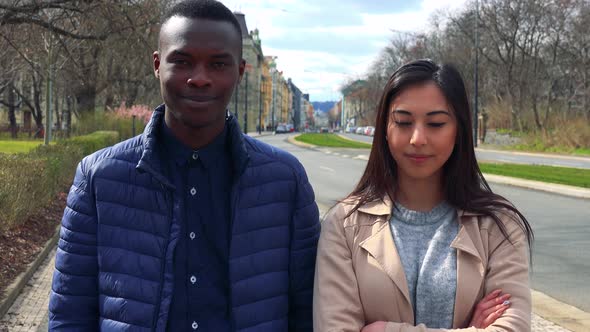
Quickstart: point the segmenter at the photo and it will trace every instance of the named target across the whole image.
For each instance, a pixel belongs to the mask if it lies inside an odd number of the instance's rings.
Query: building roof
[[[245,17],[245,14],[244,14],[240,12],[234,12],[234,14],[236,17],[240,25],[242,33],[242,38],[250,38],[249,30],[248,30]]]

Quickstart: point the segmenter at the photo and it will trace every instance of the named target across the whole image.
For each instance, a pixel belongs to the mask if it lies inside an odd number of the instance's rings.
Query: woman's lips
[[[423,163],[427,161],[428,159],[432,157],[431,155],[417,154],[406,154],[407,159],[408,158],[415,163]]]

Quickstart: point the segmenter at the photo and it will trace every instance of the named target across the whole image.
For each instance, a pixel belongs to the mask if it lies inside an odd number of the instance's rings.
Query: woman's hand
[[[502,290],[498,289],[491,292],[478,303],[475,308],[472,319],[469,326],[470,326],[482,329],[487,327],[495,322],[504,312],[510,305],[510,294],[502,294]],[[360,332],[385,332],[387,322],[382,321],[378,321],[365,326]]]
[[[472,319],[469,326],[483,329],[494,323],[504,312],[510,305],[509,299],[512,295],[508,294],[502,294],[501,296],[502,290],[498,289],[491,292],[478,303],[475,308]]]
[[[362,332],[385,332],[385,330],[387,322],[382,321],[378,321],[376,322],[375,322],[365,326],[361,331]]]

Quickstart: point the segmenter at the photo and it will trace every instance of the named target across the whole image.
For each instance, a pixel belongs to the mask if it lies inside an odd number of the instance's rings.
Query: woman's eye
[[[447,123],[444,122],[433,122],[428,124],[430,125],[428,126],[434,127],[436,128],[441,127]]]
[[[404,127],[402,126],[410,126],[411,124],[411,122],[407,121],[394,121],[396,125]]]

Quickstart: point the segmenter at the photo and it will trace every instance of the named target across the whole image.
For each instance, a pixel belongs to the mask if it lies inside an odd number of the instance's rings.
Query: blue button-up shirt
[[[172,331],[231,331],[229,300],[228,262],[230,231],[230,210],[229,197],[231,189],[232,176],[230,155],[226,144],[227,128],[210,144],[198,151],[194,151],[179,141],[164,123],[162,131],[173,182],[176,187],[175,195],[179,198],[181,211],[185,211],[181,222],[181,236],[174,253],[174,289],[167,330]]]

